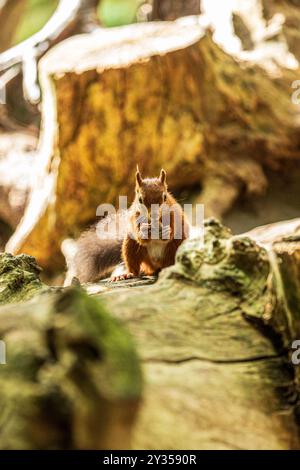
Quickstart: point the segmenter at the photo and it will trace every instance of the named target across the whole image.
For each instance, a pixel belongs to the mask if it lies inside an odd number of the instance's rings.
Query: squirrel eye
[[[143,204],[143,199],[140,195],[139,199],[139,203],[142,204]]]
[[[167,199],[167,196],[164,192],[163,199],[164,203]]]

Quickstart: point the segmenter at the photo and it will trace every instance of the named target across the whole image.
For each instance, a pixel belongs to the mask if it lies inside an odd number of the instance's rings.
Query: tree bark
[[[190,15],[196,15],[200,14],[200,0],[153,0],[152,19],[155,20],[174,20],[180,17]]]
[[[34,163],[37,140],[33,135],[14,132],[11,133],[1,134],[0,139],[0,218],[14,231],[24,213],[24,210],[30,189],[31,178],[32,174],[32,167]]]
[[[109,310],[120,318],[135,338],[139,354],[142,360],[146,382],[144,402],[134,433],[134,447],[152,449],[162,448],[173,449],[283,449],[300,448],[297,397],[300,388],[295,376],[297,366],[292,373],[289,353],[292,339],[299,338],[299,305],[289,302],[289,313],[281,303],[282,295],[271,253],[281,258],[286,257],[286,263],[280,264],[282,286],[290,292],[290,301],[300,294],[299,273],[299,241],[297,247],[297,260],[289,245],[278,247],[278,242],[267,250],[245,235],[231,238],[229,232],[213,221],[207,221],[205,228],[206,238],[204,248],[197,240],[185,242],[178,251],[175,267],[164,270],[155,286],[139,288],[101,294]],[[295,326],[287,330],[289,314]],[[289,225],[286,234],[296,234]],[[291,266],[286,274],[284,266]],[[294,276],[296,269],[299,277]]]
[[[136,366],[130,368],[131,348],[120,350],[112,335],[109,340],[95,320],[95,311],[102,318],[109,312],[121,322],[134,339],[144,378],[141,412],[133,416],[125,432],[132,431],[132,440],[122,441],[125,446],[141,449],[294,449],[300,448],[299,431],[299,368],[291,366],[290,343],[299,336],[299,269],[300,263],[299,220],[261,229],[248,234],[232,237],[230,231],[213,219],[205,221],[205,244],[198,239],[184,241],[178,251],[175,265],[163,271],[156,282],[151,278],[82,286],[92,296],[91,303],[73,287],[62,293],[45,293],[30,302],[0,309],[0,331],[15,359],[22,338],[21,354],[29,348],[27,363],[23,365],[20,378],[22,386],[14,389],[17,361],[10,361],[8,373],[0,377],[12,386],[2,387],[1,419],[10,402],[14,401],[8,426],[2,426],[0,444],[13,449],[20,441],[23,448],[47,448],[51,447],[102,448],[117,445],[115,439],[120,435],[111,429],[119,428],[119,415],[111,411],[116,401],[102,407],[102,355],[90,363],[86,352],[100,348],[92,339],[111,345],[116,355],[113,378],[120,367],[132,386],[116,399],[125,415],[131,412],[127,401],[135,384],[135,407],[139,398],[139,373]],[[5,299],[21,300],[23,295],[33,295],[32,282],[37,283],[36,274],[24,277],[23,270],[36,273],[36,265],[26,257],[10,257],[2,254],[2,271],[0,258],[0,282]],[[48,419],[48,414],[42,416],[39,405],[27,420],[19,410],[29,409],[43,383],[42,398],[38,403],[53,402],[48,395],[49,385],[57,387],[54,405],[50,406],[51,416],[46,434],[37,436],[32,430],[41,419]],[[87,364],[84,379],[77,380],[82,369],[70,370],[70,364]],[[50,354],[57,356],[49,372],[41,359]],[[98,432],[91,434],[91,416],[97,416]],[[81,399],[87,406],[88,414],[85,420],[82,414]],[[20,314],[28,320],[20,331]],[[41,350],[40,339],[47,338],[46,349]],[[41,284],[34,284],[35,293],[45,289]],[[85,440],[76,434],[83,427]],[[92,395],[86,383],[96,388]],[[112,370],[107,358],[107,374]],[[41,378],[36,385],[37,369]],[[111,436],[110,440],[102,441],[103,436]],[[90,374],[93,363],[95,375]],[[74,424],[70,427],[70,414]],[[112,413],[114,426],[109,418]],[[97,408],[98,398],[101,406]]]
[[[79,30],[78,32],[82,33],[86,33],[91,32],[99,27],[99,21],[97,13],[98,4],[99,4],[101,0],[83,0],[81,3],[81,9],[78,16],[79,18]]]

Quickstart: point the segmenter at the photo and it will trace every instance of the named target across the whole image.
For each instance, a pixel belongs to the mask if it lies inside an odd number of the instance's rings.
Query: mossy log
[[[24,218],[7,246],[8,252],[26,252],[36,257],[41,266],[53,271],[64,266],[59,244],[67,237],[76,237],[81,229],[94,220],[97,206],[102,203],[116,203],[119,195],[130,195],[133,185],[133,174],[137,161],[143,174],[156,174],[162,165],[168,172],[170,189],[174,191],[202,185],[203,191],[200,201],[205,203],[206,212],[220,215],[231,206],[241,191],[246,190],[250,194],[263,192],[267,183],[263,168],[270,167],[279,169],[299,159],[300,135],[297,122],[297,107],[291,103],[291,81],[298,76],[294,71],[281,69],[281,79],[276,79],[254,65],[238,62],[219,47],[203,25],[203,18],[196,16],[170,22],[156,22],[111,29],[71,38],[52,49],[40,62],[40,78],[43,90],[43,124],[32,192]]]
[[[231,237],[229,231],[212,220],[206,223],[206,239],[204,248],[197,240],[185,242],[179,249],[175,265],[162,272],[157,283],[152,286],[113,292],[102,294],[108,309],[121,319],[135,338],[139,354],[143,363],[146,385],[144,403],[135,429],[134,444],[135,448],[202,449],[285,449],[300,448],[298,399],[299,389],[289,356],[291,340],[299,337],[299,307],[292,300],[299,296],[300,284],[292,271],[299,270],[299,243],[297,247],[298,258],[291,268],[291,260],[286,263],[291,273],[284,275],[284,264],[274,262],[271,245],[264,248],[247,236]],[[290,290],[289,312],[283,300],[282,286]],[[291,248],[279,250],[276,243],[276,254],[289,259]],[[283,274],[278,279],[277,265]],[[288,324],[289,314],[293,319],[292,326]]]
[[[228,229],[212,219],[205,222],[205,245],[197,239],[184,242],[178,251],[175,265],[163,271],[155,283],[153,278],[112,283],[102,282],[84,286],[90,297],[73,288],[60,292],[41,293],[28,303],[1,307],[0,312],[0,337],[6,341],[12,353],[5,366],[0,366],[3,404],[0,419],[6,419],[6,410],[10,410],[10,426],[0,426],[3,433],[2,447],[45,448],[57,447],[70,448],[114,448],[120,444],[119,433],[132,431],[132,439],[123,440],[121,445],[141,449],[300,449],[299,416],[299,372],[290,359],[290,343],[299,337],[299,220],[265,228],[234,238]],[[137,349],[137,356],[131,348],[129,339],[116,341],[114,333],[107,336],[100,319],[104,316],[109,321],[103,311],[108,312],[129,331]],[[138,355],[144,377],[144,390],[141,411],[135,416],[140,390]],[[114,387],[108,387],[102,373],[104,365],[106,372],[122,391],[115,404]],[[44,420],[50,420],[47,433],[36,432]],[[110,403],[103,405],[102,394]],[[23,385],[15,389],[16,380]],[[128,414],[133,418],[128,425]],[[99,348],[105,352],[96,355]],[[117,326],[110,327],[117,332]]]
[[[117,321],[110,317],[100,302],[75,289],[70,289],[63,293],[41,294],[32,302],[2,307],[0,314],[1,319],[0,336],[5,343],[7,353],[6,364],[0,366],[0,382],[1,386],[0,407],[0,449],[125,449],[130,447],[132,428],[140,400],[142,383],[139,362],[130,338]]]
[[[23,0],[4,0],[4,2],[1,2],[0,11],[0,22],[1,26],[0,39],[0,53],[7,49],[12,45],[17,28],[20,22],[25,11],[27,1]]]

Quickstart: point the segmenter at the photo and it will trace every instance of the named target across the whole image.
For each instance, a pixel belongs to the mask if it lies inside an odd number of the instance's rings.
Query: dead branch
[[[96,15],[91,12],[96,10],[98,1],[94,0],[74,0],[71,2],[67,0],[60,0],[58,7],[52,16],[43,28],[38,32],[23,42],[0,54],[0,73],[10,68],[17,65],[21,66],[23,73],[23,80],[24,94],[27,100],[32,103],[37,103],[40,98],[40,90],[37,81],[37,63],[44,53],[56,44],[71,35],[86,30],[84,19],[88,22],[88,29],[91,30],[91,24],[96,24]]]

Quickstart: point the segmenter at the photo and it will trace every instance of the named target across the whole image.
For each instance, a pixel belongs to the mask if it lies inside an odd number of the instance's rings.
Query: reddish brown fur
[[[159,178],[142,179],[138,170],[136,176],[136,194],[135,199],[130,209],[132,214],[130,219],[131,223],[131,230],[135,236],[133,240],[128,234],[124,239],[122,247],[122,257],[125,263],[127,271],[126,275],[115,278],[115,280],[132,276],[136,277],[142,273],[147,275],[151,275],[157,273],[164,268],[174,264],[176,252],[179,246],[188,235],[188,225],[183,212],[180,206],[172,195],[168,192],[165,172],[162,170]],[[142,239],[140,225],[138,221],[140,214],[138,210],[140,197],[142,197],[142,202],[149,210],[152,204],[160,204],[164,203],[173,208],[172,210],[176,211],[182,222],[182,239],[174,239],[174,213],[171,211],[170,224],[170,239],[164,242],[164,251],[162,257],[154,262],[149,255],[149,245],[158,242],[150,239]]]
[[[116,216],[116,222],[124,233],[121,239],[113,238],[103,240],[98,238],[95,226],[83,234],[78,241],[78,251],[74,260],[74,272],[80,282],[93,282],[110,274],[123,257],[127,270],[127,274],[112,279],[117,280],[142,274],[151,275],[157,273],[164,268],[174,264],[177,248],[188,235],[188,224],[180,206],[168,191],[165,172],[162,170],[159,178],[143,179],[138,171],[136,175],[136,193],[134,201],[130,209]],[[170,223],[170,239],[163,242],[164,250],[160,259],[155,260],[149,256],[149,247],[155,245],[156,241],[142,239],[140,231],[142,225],[138,222],[139,212],[139,197],[143,198],[144,205],[150,210],[152,204],[159,204],[163,202],[173,207],[182,221],[183,229],[183,235],[181,239],[174,239],[174,214],[171,212]],[[130,231],[135,235],[135,239],[129,238]]]

